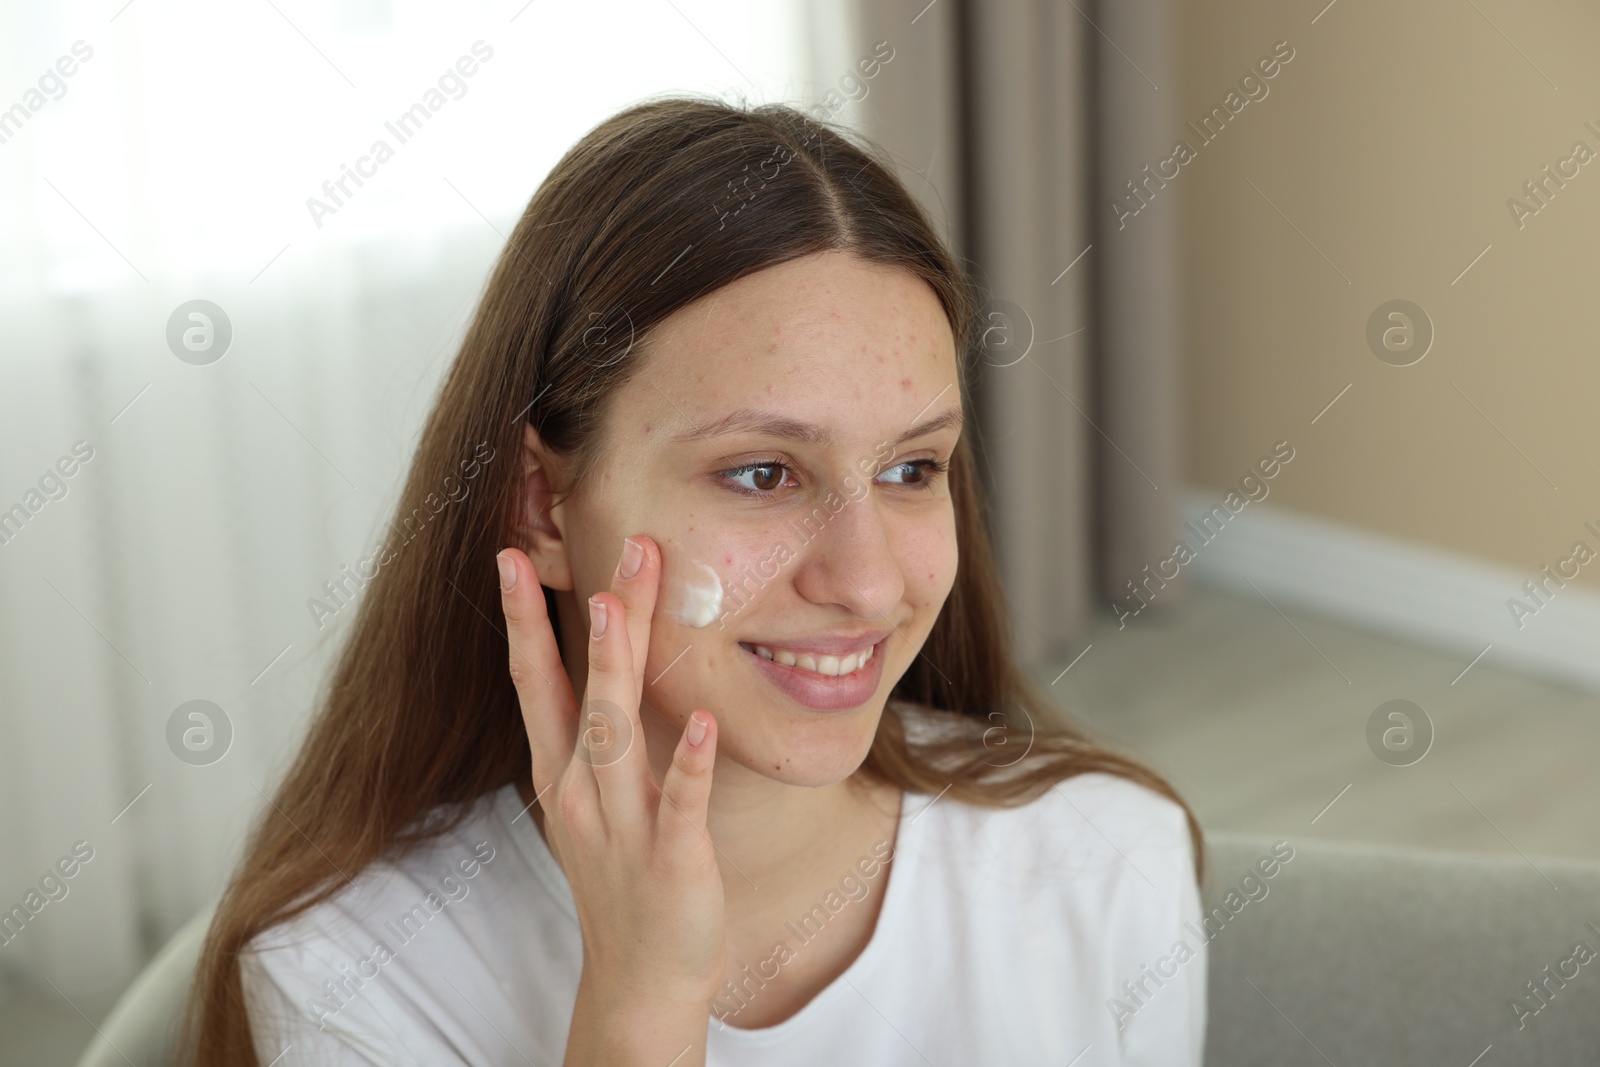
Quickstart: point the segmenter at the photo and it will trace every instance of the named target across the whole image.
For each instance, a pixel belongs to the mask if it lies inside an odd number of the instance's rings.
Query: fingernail
[[[599,602],[591,597],[589,602],[591,621],[591,639],[597,639],[604,634],[607,624],[607,605],[603,602]]]
[[[625,538],[624,545],[619,562],[618,573],[624,579],[631,578],[637,574],[642,564],[643,552],[642,545],[629,538]]]
[[[500,587],[502,592],[510,592],[516,584],[516,571],[514,563],[502,553],[496,556],[500,580]]]
[[[697,711],[691,714],[687,732],[688,744],[692,747],[697,747],[704,741],[708,727],[708,723],[702,719],[701,714]]]

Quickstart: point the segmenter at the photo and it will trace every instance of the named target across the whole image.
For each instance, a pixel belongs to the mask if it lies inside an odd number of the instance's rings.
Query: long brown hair
[[[808,254],[837,249],[913,272],[937,293],[956,337],[965,403],[974,362],[977,301],[970,282],[879,150],[820,120],[784,106],[739,107],[712,100],[677,97],[635,105],[600,124],[566,154],[535,193],[504,249],[423,433],[384,545],[299,754],[257,824],[210,924],[184,1026],[184,1056],[199,1065],[257,1065],[238,965],[241,951],[259,934],[325,900],[373,862],[398,856],[461,821],[473,800],[531,774],[528,741],[510,676],[494,558],[517,529],[524,490],[519,464],[526,422],[570,462],[575,484],[599,452],[603,405],[640,365],[628,357],[650,328],[688,303],[745,275]],[[926,708],[965,730],[933,742],[909,734],[899,713],[885,713],[861,773],[921,794],[937,792],[994,808],[1023,804],[1065,778],[1095,770],[1122,776],[1183,804],[1168,782],[1139,763],[1094,744],[1031,686],[1011,658],[1003,596],[986,531],[971,435],[962,435],[948,474],[961,556],[954,586],[920,654],[893,690],[891,705]],[[1202,844],[1198,824],[1185,804],[1199,875]]]

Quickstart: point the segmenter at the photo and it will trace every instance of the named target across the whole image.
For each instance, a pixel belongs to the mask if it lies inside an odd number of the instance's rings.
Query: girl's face
[[[745,277],[681,309],[656,327],[635,377],[616,394],[605,416],[605,448],[592,477],[551,514],[561,530],[573,597],[562,597],[564,618],[587,620],[580,607],[591,593],[610,588],[624,537],[644,533],[661,545],[663,580],[651,632],[642,711],[647,732],[671,724],[667,752],[693,709],[708,707],[720,720],[719,755],[769,778],[799,785],[825,785],[850,776],[865,757],[891,690],[921,648],[954,582],[958,561],[952,502],[945,472],[960,434],[961,408],[953,334],[933,289],[911,273],[830,251],[811,255]]]

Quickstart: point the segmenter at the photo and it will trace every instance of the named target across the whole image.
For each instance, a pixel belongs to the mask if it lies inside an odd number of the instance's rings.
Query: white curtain
[[[292,754],[349,613],[316,621],[306,603],[374,547],[432,398],[504,238],[540,179],[575,138],[626,103],[673,89],[808,104],[827,90],[840,31],[827,3],[718,0],[557,5],[509,2],[220,5],[170,2],[89,8],[14,2],[0,6],[0,159],[0,514],[0,650],[0,912],[24,909],[0,942],[0,982],[51,983],[90,1016],[98,1016],[162,939],[221,888],[247,826]],[[173,313],[192,300],[210,301],[211,349],[197,351],[208,321],[180,316],[176,347],[167,340]],[[218,706],[232,735],[220,760],[224,723],[173,715],[196,699]],[[403,142],[387,129],[417,103],[429,112]],[[367,175],[335,201],[325,190],[348,166]],[[224,315],[232,339],[218,352]]]

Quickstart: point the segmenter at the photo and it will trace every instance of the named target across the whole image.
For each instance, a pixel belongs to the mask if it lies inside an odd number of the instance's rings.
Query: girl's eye
[[[905,472],[904,480],[892,480],[890,484],[895,484],[927,489],[931,489],[934,483],[948,468],[948,462],[932,459],[922,459],[901,463],[885,469],[880,478],[896,472]]]
[[[789,470],[783,464],[773,461],[749,465],[723,472],[739,491],[753,495],[769,494],[783,485],[784,475]]]
[[[722,475],[736,492],[749,496],[773,495],[785,486],[785,474],[790,476],[789,487],[799,485],[792,479],[793,471],[779,460],[768,460],[724,471]],[[878,480],[901,487],[931,490],[937,481],[948,469],[948,461],[925,458],[899,463],[887,468],[878,476]]]

